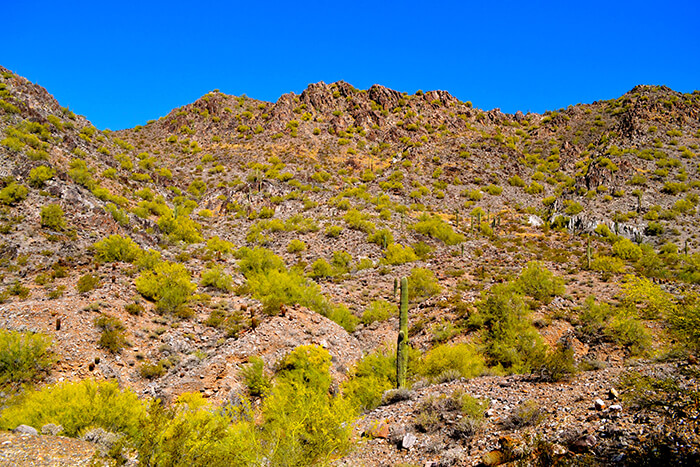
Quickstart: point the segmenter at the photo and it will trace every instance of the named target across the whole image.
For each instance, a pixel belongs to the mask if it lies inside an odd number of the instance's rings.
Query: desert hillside
[[[517,465],[694,465],[699,461],[697,363],[700,322],[700,216],[700,92],[682,94],[662,86],[637,86],[617,99],[576,105],[540,114],[477,109],[442,90],[404,94],[377,84],[364,91],[344,82],[311,84],[300,95],[286,94],[273,103],[213,91],[159,119],[124,131],[102,131],[60,104],[44,89],[0,66],[0,428],[34,427],[39,434],[3,433],[0,461],[21,464],[31,450],[52,452],[41,465],[76,465],[79,461],[121,465]],[[396,356],[401,295],[408,319],[406,383],[397,384]],[[76,454],[64,463],[57,452],[74,449]]]

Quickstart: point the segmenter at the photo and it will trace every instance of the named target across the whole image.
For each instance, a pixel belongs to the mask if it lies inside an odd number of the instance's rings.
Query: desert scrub
[[[361,321],[366,325],[376,321],[382,322],[390,318],[396,311],[396,306],[382,299],[378,300],[372,301],[362,315]]]
[[[141,274],[135,281],[137,291],[146,298],[156,302],[156,308],[161,311],[170,312],[177,312],[179,308],[186,304],[196,287],[190,280],[190,274],[183,265],[166,261],[157,263],[152,269],[144,270]]]
[[[88,379],[78,382],[66,382],[42,388],[38,391],[29,391],[21,398],[12,401],[0,416],[0,428],[5,429],[14,429],[17,425],[22,424],[38,427],[50,423],[63,426],[63,435],[75,437],[80,436],[89,428],[100,427],[108,431],[125,433],[129,436],[135,436],[139,430],[139,421],[144,414],[143,404],[131,389],[121,390],[115,380],[98,382]]]
[[[413,268],[408,278],[408,297],[410,301],[424,300],[440,293],[441,289],[436,278],[434,273],[430,270],[423,268]]]
[[[29,185],[36,189],[44,187],[45,182],[53,178],[55,174],[55,170],[49,167],[41,165],[43,166],[36,167],[31,170],[29,176]]]
[[[452,345],[444,344],[433,348],[428,352],[418,361],[416,371],[419,375],[428,379],[434,382],[441,382],[447,380],[446,375],[451,372],[455,373],[457,378],[461,377],[470,378],[481,375],[484,371],[486,367],[484,357],[477,350],[474,346],[467,344],[458,344]]]
[[[396,265],[404,264],[408,262],[416,261],[419,259],[412,247],[408,246],[404,246],[394,243],[388,245],[385,251],[385,256],[381,260],[381,264]]]
[[[23,185],[21,185],[13,181],[11,183],[0,190],[0,203],[7,205],[14,205],[20,202],[26,198],[28,193],[28,189]]]
[[[92,248],[95,253],[96,260],[103,262],[112,262],[119,261],[131,263],[137,259],[141,253],[141,250],[135,242],[129,237],[122,237],[121,235],[115,234],[95,243]]]
[[[425,214],[420,217],[418,222],[412,227],[416,232],[427,235],[440,240],[447,245],[453,245],[461,243],[465,241],[465,237],[463,235],[455,233],[451,226],[445,222],[438,216],[435,215],[431,216]]]
[[[565,291],[562,278],[558,278],[541,263],[537,261],[530,261],[525,267],[515,282],[518,291],[539,301],[546,304],[550,303],[555,296],[562,295]]]
[[[89,273],[80,277],[77,283],[76,288],[79,293],[86,293],[96,288],[100,285],[100,278],[98,275],[90,274]]]
[[[202,241],[201,230],[201,225],[189,218],[188,215],[182,214],[174,217],[172,213],[168,213],[160,217],[157,223],[158,227],[167,235],[169,240],[174,242],[181,241],[188,243],[197,243]]]
[[[249,394],[254,397],[263,397],[270,389],[272,385],[269,376],[265,373],[264,366],[264,361],[259,356],[253,356],[249,358],[249,363],[241,369],[241,375],[243,379],[243,382],[247,389]]]
[[[53,362],[53,356],[50,351],[51,341],[49,337],[42,334],[7,330],[2,329],[0,333],[0,388],[22,384],[35,382],[43,378],[48,372]]]
[[[205,287],[211,287],[219,290],[223,292],[230,292],[233,288],[233,280],[231,275],[225,273],[220,265],[202,272],[200,286]]]
[[[64,213],[60,205],[56,204],[49,204],[41,208],[40,215],[40,220],[41,226],[47,228],[58,231],[63,230],[66,226],[66,222],[64,218]]]
[[[96,327],[102,331],[98,343],[99,346],[113,353],[119,353],[122,349],[128,345],[124,332],[125,332],[125,325],[117,318],[107,314],[103,314],[95,319],[94,323]]]
[[[496,285],[483,294],[482,298],[477,304],[477,312],[469,317],[469,323],[472,327],[482,329],[482,339],[488,364],[510,373],[526,373],[542,366],[545,355],[545,347],[539,334],[532,324],[529,318],[529,310],[521,296],[511,283]]]

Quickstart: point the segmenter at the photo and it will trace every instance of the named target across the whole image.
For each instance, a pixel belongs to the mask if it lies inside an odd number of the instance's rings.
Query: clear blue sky
[[[90,119],[98,128],[123,129],[163,116],[173,108],[189,103],[211,90],[272,101],[288,91],[299,93],[311,82],[344,80],[363,90],[376,83],[402,91],[443,89],[479,108],[541,112],[583,102],[619,97],[637,84],[663,84],[687,93],[700,88],[700,4],[699,0],[635,1],[521,1],[468,2],[365,1],[337,2],[272,1],[220,2],[205,1],[135,2],[3,0],[3,25],[0,64],[48,89],[62,104]]]

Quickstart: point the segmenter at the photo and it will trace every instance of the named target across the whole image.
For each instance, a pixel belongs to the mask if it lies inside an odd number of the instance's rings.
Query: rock
[[[622,410],[622,406],[619,404],[614,404],[609,407],[610,412],[611,411],[618,412]]]
[[[51,424],[47,424],[43,426],[42,425],[41,432],[43,435],[50,435],[55,436],[59,434],[59,433],[63,431],[63,427],[60,425]]]
[[[551,451],[553,456],[561,456],[565,455],[568,451],[566,447],[560,444],[556,443],[554,443],[551,447]]]
[[[401,445],[402,448],[407,450],[414,446],[417,440],[417,437],[411,433],[406,433],[403,437]]]
[[[104,455],[109,452],[114,445],[118,442],[122,435],[109,432],[99,427],[88,431],[83,435],[82,439],[85,441],[91,442],[96,444],[100,452]]]
[[[604,401],[598,398],[599,399],[596,399],[594,403],[595,407],[596,410],[601,411],[605,409],[606,407],[606,405]]]
[[[375,426],[371,427],[363,433],[363,436],[371,438],[375,438],[388,439],[390,432],[389,427],[386,423],[382,422]]]
[[[26,434],[31,435],[38,435],[38,431],[34,428],[30,426],[21,424],[23,425],[21,425],[17,426],[13,431],[16,433]]]
[[[612,400],[616,400],[619,399],[619,395],[618,391],[614,388],[609,389],[608,398]]]
[[[543,225],[544,221],[539,217],[535,215],[530,215],[528,219],[528,224],[534,227],[539,227]]]
[[[597,444],[597,438],[593,435],[586,435],[579,438],[573,442],[571,447],[573,451],[580,453],[586,452]]]
[[[487,466],[496,466],[505,463],[505,455],[499,450],[493,450],[483,455],[481,458],[482,465]]]

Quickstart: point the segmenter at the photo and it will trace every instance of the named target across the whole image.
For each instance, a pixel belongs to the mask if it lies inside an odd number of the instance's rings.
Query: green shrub
[[[550,303],[555,296],[562,295],[565,291],[562,279],[554,276],[541,262],[535,261],[530,261],[525,267],[515,282],[517,288],[520,292],[546,304]]]
[[[225,240],[223,240],[217,236],[214,236],[207,240],[206,250],[218,256],[224,256],[230,254],[234,252],[235,248],[234,244]]]
[[[355,316],[352,313],[345,305],[337,304],[338,305],[333,305],[327,313],[327,317],[344,328],[347,332],[351,333],[355,331],[357,325],[360,320]]]
[[[422,376],[432,381],[439,382],[445,373],[455,371],[459,377],[470,378],[479,376],[485,371],[485,362],[484,358],[477,350],[474,346],[467,344],[458,344],[452,345],[444,344],[433,348],[422,357],[418,363],[417,373]]]
[[[268,460],[271,465],[311,465],[328,458],[330,454],[341,455],[349,450],[354,412],[348,402],[341,397],[329,395],[331,379],[329,374],[330,356],[327,351],[317,346],[301,346],[296,349],[280,363],[280,370],[277,375],[277,382],[266,399],[263,409],[263,424],[265,432],[277,441],[276,449],[268,455]]]
[[[526,184],[519,175],[515,175],[508,179],[508,183],[512,186],[517,187],[524,187],[527,185]]]
[[[202,272],[200,284],[203,287],[212,287],[220,290],[227,293],[233,289],[233,281],[231,275],[225,273],[222,267],[216,266],[203,272]]]
[[[291,240],[287,247],[287,252],[290,253],[298,253],[306,250],[308,248],[307,247],[306,243],[302,241],[297,239],[292,239],[294,240]]]
[[[350,269],[350,264],[352,260],[352,256],[348,253],[344,251],[334,251],[331,262],[334,271],[334,275],[340,275],[348,273]]]
[[[64,213],[59,204],[50,204],[42,207],[40,213],[41,221],[41,226],[47,228],[58,231],[63,230],[66,226],[66,222],[64,218]]]
[[[638,261],[642,256],[642,249],[638,246],[628,239],[622,238],[613,244],[613,253],[619,258],[626,260],[634,261]]]
[[[423,268],[413,268],[408,278],[408,297],[410,301],[423,300],[439,294],[441,290],[434,273],[430,270]]]
[[[310,277],[317,279],[319,279],[333,276],[334,272],[333,267],[323,258],[319,258],[313,263],[311,268]]]
[[[235,257],[239,259],[238,267],[241,273],[247,277],[261,273],[265,273],[274,270],[285,270],[284,261],[270,250],[261,247],[257,247],[253,249],[247,247],[243,247],[235,252]]]
[[[418,257],[413,249],[409,246],[404,247],[404,246],[398,244],[392,243],[386,249],[384,258],[380,261],[384,264],[393,265],[398,265],[418,260]]]
[[[91,274],[88,273],[80,277],[77,283],[76,288],[79,293],[86,293],[96,288],[100,285],[100,276]]]
[[[18,203],[26,198],[28,193],[28,188],[15,182],[12,182],[1,190],[0,191],[0,203],[7,205],[14,205]]]
[[[561,381],[576,373],[577,370],[575,365],[573,348],[559,343],[554,350],[547,352],[541,372],[542,377],[549,381]]]
[[[129,237],[123,237],[117,234],[115,234],[95,243],[92,248],[95,252],[95,257],[98,261],[105,262],[114,262],[118,261],[132,263],[139,257],[142,251],[138,245]]]
[[[201,225],[189,218],[189,216],[184,214],[174,217],[170,212],[160,217],[157,223],[158,227],[166,234],[171,241],[182,241],[186,243],[197,243],[202,241],[201,230]]]
[[[45,166],[39,166],[31,170],[29,174],[29,185],[35,188],[42,188],[46,182],[55,176],[55,170],[49,167]]]
[[[374,232],[375,228],[374,224],[368,220],[369,216],[366,214],[361,212],[356,209],[352,209],[347,212],[343,218],[350,228],[368,233]]]
[[[447,245],[453,245],[461,243],[465,241],[465,237],[463,235],[455,233],[451,227],[438,216],[435,215],[431,216],[425,214],[420,217],[418,222],[412,227],[416,232],[436,238],[442,241]]]
[[[94,189],[96,185],[95,181],[92,176],[91,172],[84,160],[78,159],[73,159],[70,165],[70,169],[68,172],[68,174],[73,181],[78,184],[90,190]]]
[[[481,189],[485,192],[489,194],[494,196],[499,195],[502,193],[503,189],[499,186],[493,184],[489,184],[489,185]]]
[[[613,274],[620,273],[624,272],[625,264],[623,260],[619,258],[603,255],[596,255],[592,261],[590,266],[591,270],[598,271],[604,273],[608,273]]]
[[[153,363],[149,362],[143,362],[139,367],[139,373],[141,377],[148,379],[154,379],[158,378],[162,376],[166,373],[166,369],[162,363],[162,362]]]
[[[335,225],[328,225],[325,230],[325,235],[332,238],[336,238],[340,236],[340,234],[342,231],[342,227]]]
[[[545,348],[540,335],[529,320],[529,310],[521,296],[517,293],[517,289],[510,283],[494,285],[477,304],[477,312],[470,317],[469,321],[473,327],[482,328],[482,340],[487,358],[487,364],[500,366],[507,371],[514,373],[529,372],[541,366],[544,360]]]
[[[249,358],[249,364],[245,366],[241,369],[241,375],[250,395],[256,397],[264,397],[271,388],[271,379],[265,374],[264,367],[264,362],[261,357],[253,356]]]
[[[124,324],[117,318],[107,314],[103,314],[94,320],[95,326],[99,328],[102,332],[98,343],[100,347],[104,348],[112,353],[118,353],[129,344],[128,343],[124,334],[125,328]]]
[[[342,385],[343,393],[353,406],[361,410],[370,410],[375,408],[381,403],[383,392],[396,387],[396,356],[394,348],[386,348],[364,356],[350,372],[349,376]]]
[[[266,272],[248,276],[247,287],[254,297],[262,302],[264,312],[273,315],[278,314],[282,305],[299,304],[326,316],[330,308],[318,285],[296,273],[273,269]]]
[[[77,382],[66,382],[43,388],[38,391],[30,391],[22,397],[11,402],[10,406],[3,411],[0,417],[0,427],[5,430],[14,429],[17,425],[22,424],[38,427],[51,423],[63,426],[63,435],[75,437],[79,436],[89,429],[99,427],[112,432],[121,432],[133,437],[139,432],[139,422],[144,414],[144,406],[135,393],[128,389],[121,391],[116,380],[98,382],[88,379]]]
[[[397,306],[388,302],[385,300],[381,299],[379,300],[372,301],[362,315],[362,322],[366,325],[376,321],[384,321],[390,318],[393,314],[397,313]]]
[[[7,386],[34,382],[40,380],[49,370],[53,362],[53,357],[49,349],[51,342],[50,337],[40,334],[0,329],[0,387],[3,388]]]
[[[151,269],[145,270],[140,275],[135,281],[137,291],[146,298],[156,301],[157,309],[169,312],[175,312],[188,301],[196,287],[190,280],[190,275],[186,268],[181,264],[164,261],[157,264]]]
[[[368,235],[367,241],[378,245],[385,248],[394,242],[394,238],[392,232],[388,229],[385,228]]]

